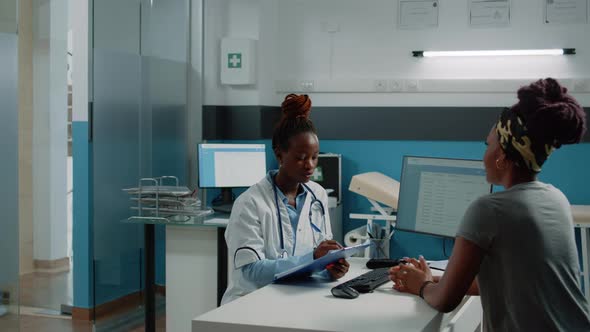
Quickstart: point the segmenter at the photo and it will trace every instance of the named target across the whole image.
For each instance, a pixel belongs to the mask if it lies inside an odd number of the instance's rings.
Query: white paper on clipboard
[[[311,262],[294,267],[281,273],[275,274],[274,278],[274,282],[285,280],[312,273],[322,271],[329,264],[337,261],[343,258],[347,258],[357,253],[362,252],[371,244],[367,241],[365,243],[332,251],[325,255]]]

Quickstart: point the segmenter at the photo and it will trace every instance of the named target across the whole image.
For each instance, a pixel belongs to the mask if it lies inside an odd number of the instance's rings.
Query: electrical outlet
[[[419,91],[419,85],[418,80],[406,80],[405,83],[405,91],[411,92],[415,92]]]
[[[304,81],[301,81],[300,84],[300,88],[302,92],[310,92],[314,91],[315,87],[314,81],[312,80],[308,80]]]
[[[590,80],[582,79],[575,79],[573,83],[573,87],[572,92],[581,92],[579,93],[586,92],[590,92]]]
[[[389,80],[388,85],[389,91],[394,92],[398,92],[403,90],[403,81],[401,80]]]
[[[388,84],[387,80],[379,79],[374,81],[374,87],[375,91],[380,92],[386,92],[387,90]]]

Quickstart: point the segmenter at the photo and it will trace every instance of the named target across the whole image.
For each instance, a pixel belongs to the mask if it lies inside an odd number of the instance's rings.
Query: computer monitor
[[[240,187],[248,187],[260,181],[266,174],[266,156],[264,144],[226,144],[218,143],[208,144],[198,144],[199,170],[199,187],[204,188],[222,188],[222,201],[215,209],[227,212],[231,211],[232,195],[231,188]]]
[[[397,229],[446,237],[455,237],[457,231],[464,214],[470,203],[479,197],[491,192],[492,186],[486,180],[485,168],[482,161],[476,160],[404,156],[402,169],[396,227]]]

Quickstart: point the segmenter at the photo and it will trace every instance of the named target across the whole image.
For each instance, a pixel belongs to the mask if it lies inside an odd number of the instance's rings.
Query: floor
[[[144,308],[139,304],[129,308],[122,308],[120,312],[113,312],[102,318],[95,323],[84,321],[72,321],[71,316],[61,315],[61,304],[73,304],[72,274],[71,270],[67,272],[55,273],[41,273],[37,272],[23,275],[20,280],[20,317],[10,313],[0,316],[0,332],[7,332],[55,332],[79,332],[104,331],[125,332],[130,331],[135,332],[144,331]],[[158,294],[156,298],[157,319],[156,324],[156,331],[165,331],[166,320],[165,315],[165,297]],[[12,307],[10,311],[16,311]]]
[[[20,320],[21,324],[20,329],[21,332],[29,331],[58,332],[92,332],[92,326],[91,322],[81,321],[74,321],[65,319],[28,316],[23,315]]]
[[[114,312],[96,322],[80,321],[73,321],[70,316],[60,314],[62,304],[69,305],[73,304],[73,294],[72,269],[70,265],[70,271],[55,273],[45,273],[35,272],[20,276],[20,299],[19,316],[13,313],[3,314],[4,306],[0,312],[0,332],[92,332],[96,331],[131,332],[144,331],[144,311],[142,307],[137,307],[130,309],[125,309],[120,312]],[[72,181],[72,158],[68,157],[67,167],[68,171],[68,183],[67,202],[68,206],[67,225],[68,257],[72,257],[71,245],[72,241],[72,198],[73,194]],[[165,331],[166,320],[165,311],[165,298],[158,295],[156,299],[157,312],[156,331]]]
[[[49,309],[59,312],[62,304],[68,305],[72,305],[73,301],[73,289],[72,272],[71,268],[70,271],[57,273],[45,273],[35,272],[23,275],[20,279],[20,305],[25,307]]]
[[[137,320],[125,315],[124,321],[115,322],[111,321],[100,322],[95,325],[93,330],[93,323],[85,321],[75,321],[66,316],[58,317],[52,317],[40,315],[31,315],[21,313],[20,317],[13,314],[8,314],[4,316],[0,316],[0,331],[5,332],[91,332],[95,331],[132,332],[137,332],[144,331],[143,322],[143,317]],[[166,331],[166,320],[165,315],[160,315],[156,322],[156,331],[161,332]]]

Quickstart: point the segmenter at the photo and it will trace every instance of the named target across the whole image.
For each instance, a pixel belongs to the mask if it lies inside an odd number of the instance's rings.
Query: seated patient
[[[550,154],[565,144],[579,143],[586,130],[586,115],[584,110],[572,96],[555,79],[547,78],[518,89],[518,103],[503,111],[487,137],[484,161],[488,183],[504,186],[505,190],[487,195],[476,200],[468,207],[456,236],[455,245],[445,273],[441,278],[433,277],[423,257],[411,260],[411,264],[395,267],[390,270],[390,279],[394,281],[396,290],[418,295],[434,308],[444,312],[452,311],[466,294],[480,295],[484,314],[483,324],[486,331],[590,331],[588,304],[580,288],[580,272],[574,236],[573,220],[569,202],[562,192],[553,186],[539,181],[537,177]]]
[[[318,161],[319,143],[315,128],[309,117],[311,110],[311,101],[307,95],[289,94],[281,105],[283,114],[282,118],[275,128],[272,140],[272,147],[279,164],[279,169],[269,172],[266,177],[239,196],[233,206],[225,236],[228,246],[231,275],[228,288],[223,297],[222,305],[272,282],[275,274],[323,256],[329,251],[341,248],[339,244],[333,240],[328,211],[328,197],[324,188],[310,180]],[[330,266],[323,272],[328,278],[337,279],[345,275],[349,268],[349,263],[343,259]]]

